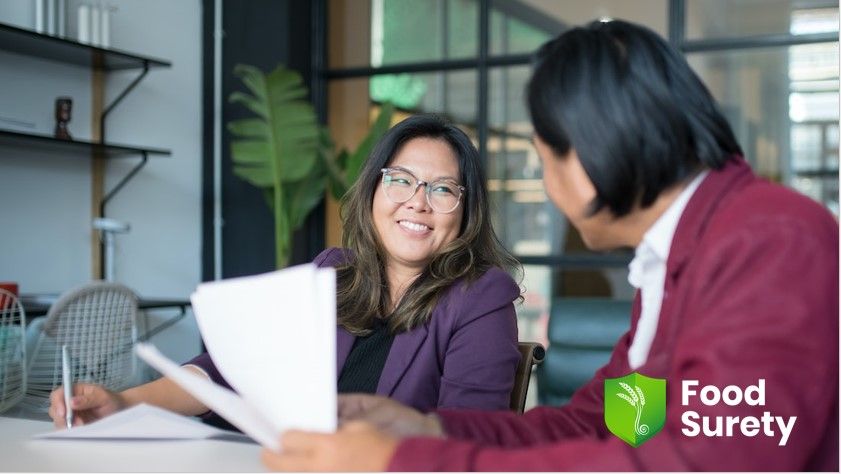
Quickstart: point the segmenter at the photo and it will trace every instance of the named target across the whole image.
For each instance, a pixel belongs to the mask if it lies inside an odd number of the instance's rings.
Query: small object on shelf
[[[56,118],[55,137],[60,139],[73,140],[67,128],[67,122],[69,122],[71,118],[72,106],[72,97],[57,97],[55,104],[55,116]]]
[[[99,46],[101,39],[101,8],[95,4],[90,7],[91,42],[91,44],[95,46]]]
[[[100,31],[99,46],[106,48],[110,46],[110,20],[111,8],[108,6],[104,6],[101,8],[100,23]]]
[[[77,34],[79,43],[90,44],[91,42],[91,30],[90,19],[91,13],[90,6],[86,4],[83,4],[78,6],[78,21]]]
[[[45,32],[46,22],[45,5],[42,0],[34,0],[35,12],[35,31],[42,34]]]

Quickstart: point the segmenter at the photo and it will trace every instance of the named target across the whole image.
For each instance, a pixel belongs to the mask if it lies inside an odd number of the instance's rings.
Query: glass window
[[[370,66],[374,67],[396,64],[470,58],[477,56],[478,34],[478,4],[472,0],[330,0],[330,52],[328,62],[330,68]]]
[[[719,102],[749,160],[759,174],[791,186],[824,203],[831,209],[837,209],[837,196],[832,196],[828,190],[837,189],[838,148],[835,142],[839,117],[838,70],[838,43],[822,43],[806,45],[690,54],[689,60]]]
[[[490,27],[490,54],[495,55],[532,53],[542,44],[572,26],[586,23],[601,18],[620,18],[648,25],[665,36],[667,4],[667,0],[599,0],[577,1],[541,0],[495,0],[491,2]]]
[[[564,229],[563,218],[549,201],[543,189],[540,160],[531,142],[532,128],[525,109],[524,89],[530,70],[528,66],[491,68],[489,79],[490,94],[488,117],[490,130],[488,145],[488,184],[493,206],[492,210],[495,228],[506,247],[517,255],[548,255],[558,253],[561,247],[558,240]]]
[[[700,39],[789,34],[797,35],[814,33],[837,32],[839,19],[838,2],[834,0],[817,0],[806,2],[799,0],[687,0],[686,5],[687,21],[686,25],[687,39]],[[803,4],[808,4],[810,8],[803,8]]]
[[[494,2],[491,12],[490,37],[490,55],[497,55],[531,53],[544,43],[565,29],[564,24],[541,11],[531,8],[524,4],[515,4],[515,2]]]

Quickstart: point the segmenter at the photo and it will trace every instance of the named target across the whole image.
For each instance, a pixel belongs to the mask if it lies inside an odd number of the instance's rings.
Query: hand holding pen
[[[111,391],[99,385],[84,383],[74,383],[76,384],[66,384],[68,387],[72,385],[72,395],[69,402],[65,400],[64,386],[55,389],[50,396],[50,403],[49,414],[57,428],[63,429],[68,427],[68,423],[75,427],[87,424],[121,410],[126,407],[126,403],[120,394]]]

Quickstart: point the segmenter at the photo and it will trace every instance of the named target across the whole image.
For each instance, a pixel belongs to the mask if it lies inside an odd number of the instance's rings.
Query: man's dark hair
[[[536,53],[534,72],[527,86],[527,102],[536,133],[561,157],[574,148],[597,193],[590,212],[594,213],[606,206],[616,216],[626,215],[638,203],[644,208],[650,206],[662,191],[692,176],[702,169],[720,169],[726,162],[742,152],[729,125],[706,87],[692,70],[682,55],[650,29],[623,21],[596,22],[569,30],[543,45]]]

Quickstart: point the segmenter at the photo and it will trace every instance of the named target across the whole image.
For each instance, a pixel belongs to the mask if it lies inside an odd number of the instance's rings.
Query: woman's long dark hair
[[[408,331],[428,321],[442,293],[460,278],[472,282],[494,266],[521,273],[520,265],[499,241],[492,228],[485,175],[479,163],[478,152],[465,133],[442,118],[434,115],[415,115],[401,122],[389,130],[377,144],[365,164],[356,182],[342,201],[343,246],[352,251],[351,262],[337,269],[337,312],[339,325],[356,335],[367,335],[376,319],[387,317],[390,332]],[[463,198],[463,217],[458,237],[434,255],[426,269],[409,287],[395,309],[389,314],[392,305],[385,268],[387,256],[373,223],[372,208],[376,188],[380,183],[381,169],[388,166],[406,142],[420,137],[442,140],[452,148],[458,160],[461,184],[466,188]]]

